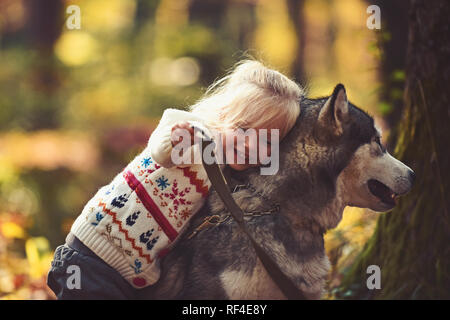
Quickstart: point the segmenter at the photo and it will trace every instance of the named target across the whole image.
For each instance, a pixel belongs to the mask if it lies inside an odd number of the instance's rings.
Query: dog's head
[[[293,129],[294,142],[298,151],[297,155],[304,153],[308,155],[306,168],[305,161],[301,162],[305,172],[318,172],[311,179],[316,184],[322,180],[328,180],[327,185],[333,184],[331,189],[335,195],[342,198],[343,202],[347,205],[369,208],[376,211],[387,211],[395,206],[397,197],[410,191],[413,183],[415,174],[410,168],[390,155],[381,143],[380,131],[376,128],[373,118],[360,109],[348,102],[344,86],[340,84],[335,87],[331,96],[323,99],[305,101],[305,111]]]

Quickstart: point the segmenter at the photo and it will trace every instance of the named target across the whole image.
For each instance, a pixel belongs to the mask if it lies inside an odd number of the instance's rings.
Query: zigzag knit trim
[[[197,178],[197,172],[195,171],[191,171],[189,167],[183,167],[185,168],[181,168],[185,177],[189,178],[191,184],[195,186],[197,192],[203,195],[201,196],[203,197],[207,197],[209,191],[208,186],[204,185],[204,180],[200,179]]]

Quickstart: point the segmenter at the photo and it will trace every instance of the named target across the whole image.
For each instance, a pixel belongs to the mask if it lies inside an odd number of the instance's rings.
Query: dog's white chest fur
[[[252,272],[247,272],[232,270],[225,270],[220,277],[223,288],[228,296],[228,298],[233,300],[252,299],[286,299],[286,298],[267,273],[258,258],[257,263]]]
[[[259,259],[258,260],[253,270],[248,272],[226,269],[220,276],[222,286],[226,293],[229,299],[287,299],[266,271]],[[308,299],[319,299],[322,295],[330,265],[327,255],[322,254],[302,263],[297,263],[294,261],[287,259],[283,265],[288,268],[282,271],[292,278],[301,278],[310,285],[307,286],[301,283],[300,288]],[[277,250],[282,250],[281,247]]]

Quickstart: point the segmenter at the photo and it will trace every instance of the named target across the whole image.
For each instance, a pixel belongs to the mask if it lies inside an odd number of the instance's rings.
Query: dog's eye
[[[384,153],[385,149],[382,144],[381,141],[380,137],[378,135],[375,139],[375,141],[379,146],[382,152],[383,151]]]
[[[379,136],[378,135],[375,139],[375,142],[381,146],[381,141]]]

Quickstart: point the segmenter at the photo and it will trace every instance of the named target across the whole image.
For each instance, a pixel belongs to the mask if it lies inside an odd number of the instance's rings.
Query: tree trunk
[[[217,49],[215,54],[208,55],[204,55],[200,58],[202,73],[202,82],[207,86],[217,80],[217,75],[222,74],[229,65],[243,58],[248,58],[247,51],[254,31],[256,27],[256,15],[255,10],[257,2],[250,1],[210,0],[189,0],[189,21],[191,25],[202,25],[210,29],[217,39]],[[220,63],[225,60],[227,63]]]
[[[33,103],[33,109],[28,116],[29,120],[26,129],[32,130],[47,129],[53,129],[59,127],[59,115],[58,111],[60,106],[57,100],[57,93],[60,88],[61,80],[61,74],[59,65],[54,54],[54,47],[62,31],[64,23],[64,6],[62,2],[58,0],[26,0],[27,17],[27,41],[30,48],[35,53],[33,65],[29,72],[29,80],[33,90],[42,94],[45,99],[36,99]]]
[[[388,150],[395,145],[398,135],[397,129],[395,126],[400,120],[403,108],[403,104],[402,93],[404,89],[404,75],[406,53],[408,42],[408,18],[409,0],[398,0],[394,1],[376,0],[367,0],[368,4],[374,4],[379,6],[381,10],[382,28],[378,35],[378,41],[381,48],[382,55],[379,73],[381,84],[379,96],[382,104],[380,109],[389,128],[390,128],[389,139],[387,143]]]
[[[449,120],[450,116],[450,50],[448,17],[450,16],[450,1],[436,1],[416,0],[411,2],[409,21],[409,39],[406,64],[405,105],[403,116],[398,127],[398,138],[395,156],[415,170],[417,178],[411,193],[404,197],[393,211],[380,216],[374,234],[344,278],[342,286],[336,295],[339,298],[364,299],[450,299],[450,220],[449,215],[450,203],[448,194],[450,190],[450,151],[448,145],[450,134]],[[366,283],[369,276],[366,272],[368,265],[378,265],[381,270],[381,289],[368,290]]]
[[[297,47],[296,56],[292,68],[292,75],[295,80],[299,83],[305,83],[306,79],[305,78],[304,62],[305,58],[306,32],[305,31],[306,26],[304,12],[304,0],[288,0],[287,3],[289,15],[292,22],[294,26],[295,34],[297,41]]]

